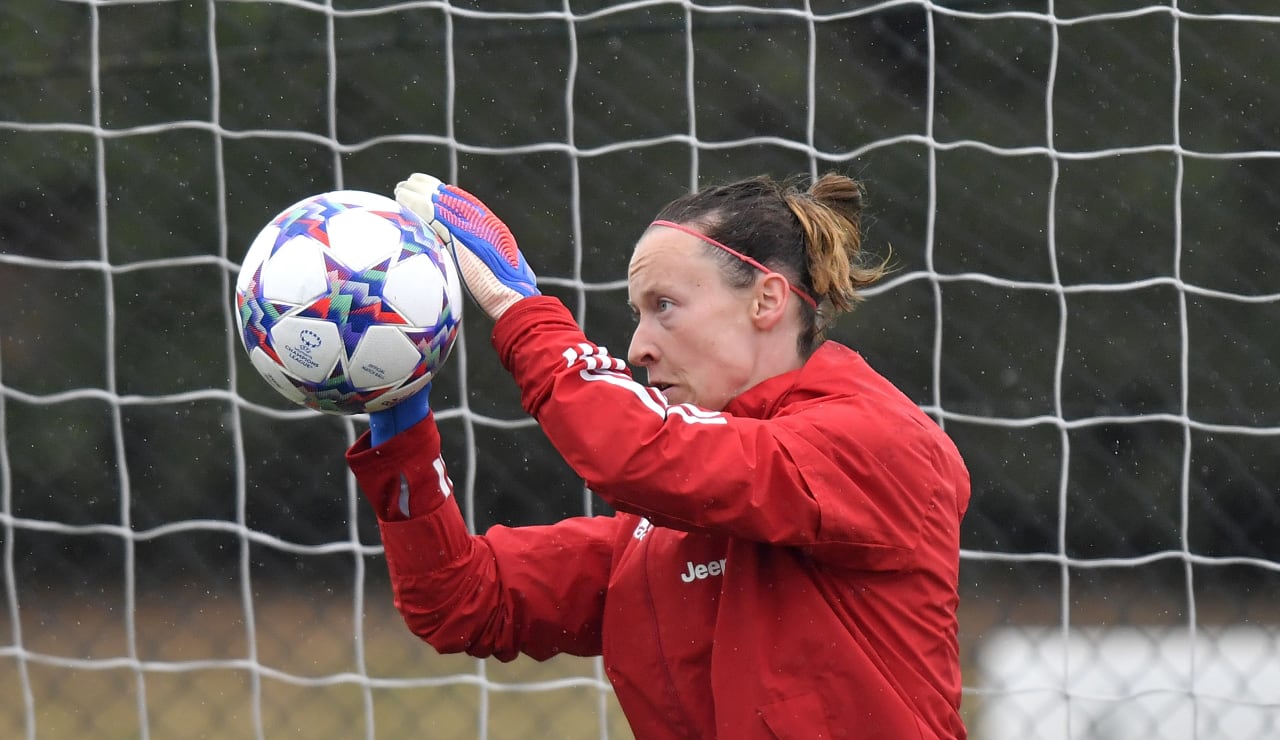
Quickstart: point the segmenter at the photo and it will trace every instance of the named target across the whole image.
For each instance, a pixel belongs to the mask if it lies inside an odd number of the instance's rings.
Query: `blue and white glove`
[[[427,417],[430,412],[429,397],[432,385],[429,383],[412,395],[401,400],[389,408],[369,413],[371,445],[375,447],[390,439],[395,435],[413,426]]]
[[[395,187],[396,201],[423,218],[452,249],[464,282],[472,297],[485,313],[495,320],[520,299],[541,294],[536,285],[536,277],[521,253],[514,237],[507,225],[476,197],[456,186],[447,184],[430,175],[415,173]]]

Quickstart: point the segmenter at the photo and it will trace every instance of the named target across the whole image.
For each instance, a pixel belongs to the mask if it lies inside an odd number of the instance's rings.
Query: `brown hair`
[[[695,227],[709,237],[778,272],[818,302],[817,310],[801,301],[802,323],[798,350],[808,356],[824,338],[825,329],[838,317],[862,300],[861,290],[889,272],[887,260],[868,265],[862,252],[862,211],[865,194],[862,184],[848,177],[830,172],[807,184],[798,176],[779,181],[762,175],[689,193],[664,206],[654,219]],[[730,285],[743,288],[758,279],[758,269],[718,248],[715,255],[724,267]]]

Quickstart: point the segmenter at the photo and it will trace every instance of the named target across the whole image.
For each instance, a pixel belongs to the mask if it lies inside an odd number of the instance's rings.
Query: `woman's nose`
[[[649,339],[643,323],[638,324],[634,332],[629,346],[627,358],[630,364],[638,366],[646,367],[652,364],[656,358],[656,349]]]

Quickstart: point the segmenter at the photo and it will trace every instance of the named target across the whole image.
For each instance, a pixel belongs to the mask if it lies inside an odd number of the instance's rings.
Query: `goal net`
[[[511,224],[547,292],[563,298],[595,341],[617,349],[629,343],[625,276],[630,247],[658,207],[690,188],[755,174],[851,173],[869,189],[867,246],[900,266],[831,336],[856,348],[945,427],[967,458],[975,487],[962,538],[961,625],[965,717],[974,738],[1261,737],[1280,734],[1280,454],[1280,13],[1272,0],[939,1],[413,0],[11,0],[0,7],[0,643],[0,737],[630,738],[598,659],[497,662],[439,655],[408,633],[394,610],[375,523],[342,459],[366,423],[292,408],[255,374],[237,341],[230,297],[236,272],[253,235],[279,208],[311,194],[345,187],[387,193],[410,171],[430,172],[476,192]],[[433,394],[449,464],[469,526],[541,523],[608,509],[583,488],[522,409],[489,344],[486,322],[473,311]]]

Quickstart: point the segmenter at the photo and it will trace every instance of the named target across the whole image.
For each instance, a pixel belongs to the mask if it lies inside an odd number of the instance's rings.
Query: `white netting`
[[[0,617],[0,684],[9,687],[2,737],[629,737],[597,660],[499,663],[437,655],[409,635],[393,611],[375,526],[340,457],[364,424],[288,408],[251,370],[236,339],[229,295],[240,258],[261,222],[297,197],[340,187],[385,191],[414,169],[460,181],[508,218],[547,290],[563,297],[595,338],[613,348],[626,344],[625,264],[629,246],[656,208],[685,188],[747,174],[846,171],[867,179],[871,200],[870,248],[893,251],[900,268],[835,335],[864,353],[949,430],[972,467],[975,498],[964,531],[961,621],[966,717],[974,737],[1266,737],[1280,731],[1276,603],[1280,574],[1280,333],[1280,15],[1271,0],[1251,2],[648,2],[440,2],[208,0],[15,2],[0,12],[0,518],[6,607]],[[601,511],[539,435],[488,348],[485,324],[473,316],[433,396],[460,502],[472,527]]]

